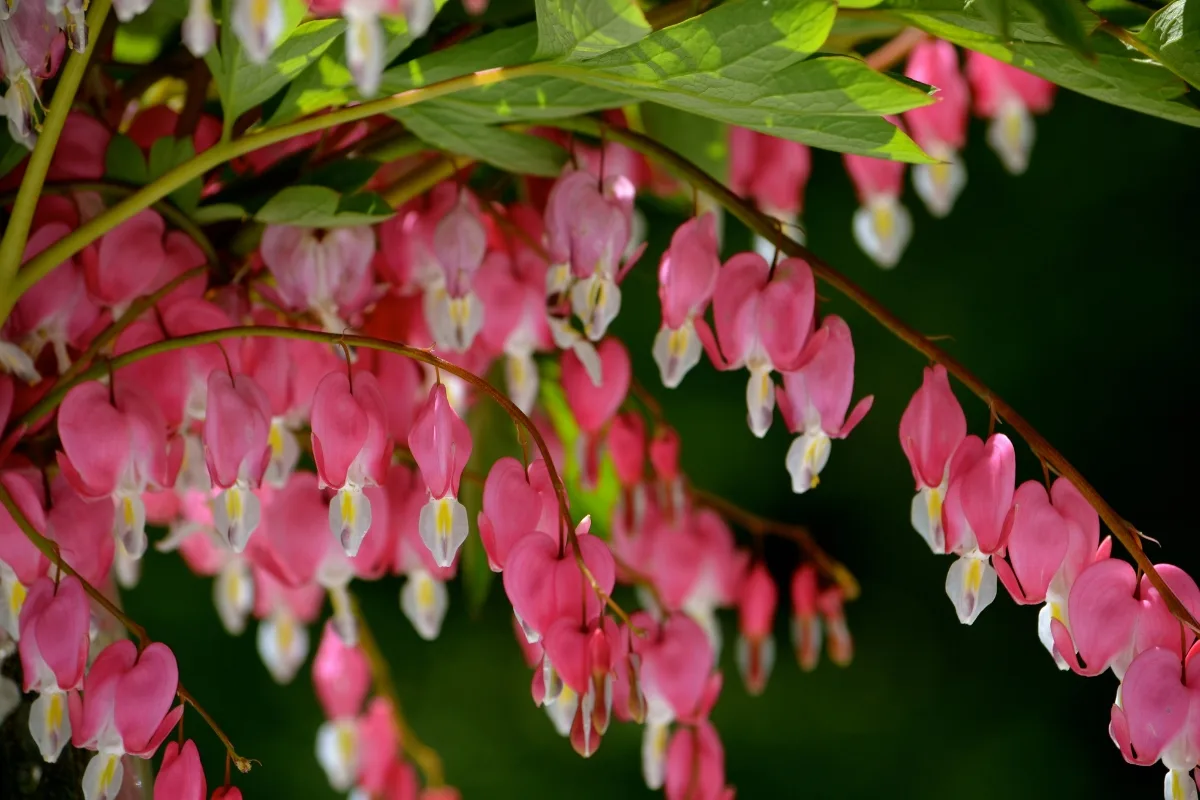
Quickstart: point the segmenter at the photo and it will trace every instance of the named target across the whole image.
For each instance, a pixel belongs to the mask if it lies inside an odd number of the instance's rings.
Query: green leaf
[[[1193,86],[1200,87],[1200,0],[1176,0],[1153,14],[1138,36],[1158,51],[1163,63],[1187,80]]]
[[[1003,45],[1015,40],[1060,44],[1059,39],[1033,11],[1029,6],[1006,0],[974,0],[967,4],[960,0],[888,0],[882,7],[924,28],[924,24],[915,20],[931,21],[944,26],[957,37],[981,34],[980,40]],[[1068,7],[1077,15],[1080,26],[1089,35],[1098,26],[1099,20],[1078,2]],[[1001,18],[1009,24],[1008,32],[1003,29]]]
[[[255,215],[255,220],[267,224],[282,224],[309,227],[330,228],[377,223],[394,215],[394,210],[378,195],[371,193],[343,195],[332,189],[320,186],[294,186],[286,188],[275,195],[262,206]]]
[[[888,0],[892,12],[931,34],[1026,70],[1064,87],[1105,102],[1200,128],[1200,110],[1187,98],[1188,84],[1165,68],[1107,36],[1092,36],[1093,58],[1085,58],[1060,45],[1041,23],[1025,19],[1013,22],[1012,41],[1002,40],[992,24],[958,5],[957,0]],[[1099,23],[1093,18],[1091,27]]]
[[[644,103],[640,110],[642,122],[646,132],[655,139],[704,169],[710,176],[723,183],[727,181],[729,151],[728,126],[723,123],[655,103]]]
[[[355,89],[353,77],[346,63],[345,38],[337,38],[292,82],[279,106],[268,119],[272,125],[328,108],[344,105],[362,98]],[[387,16],[380,19],[385,41],[385,64],[393,61],[415,41],[409,32],[406,19],[401,16]],[[435,14],[447,0],[434,0]],[[380,94],[388,94],[386,90],[381,88]]]
[[[340,159],[317,168],[297,179],[297,184],[324,186],[343,193],[352,192],[362,188],[375,174],[382,164],[378,161],[366,158],[354,158],[352,159]]]
[[[774,72],[746,74],[744,81],[731,79],[693,80],[690,90],[677,89],[668,82],[632,82],[576,67],[581,80],[607,87],[623,86],[630,94],[721,121],[798,141],[815,147],[918,163],[932,162],[912,141],[880,115],[899,113],[934,102],[927,92],[912,82],[901,81],[874,71],[856,58],[830,55],[801,61]]]
[[[283,0],[283,24],[278,44],[266,62],[258,65],[245,56],[241,43],[234,34],[230,18],[234,0],[227,0],[220,29],[219,46],[212,48],[204,55],[227,118],[235,118],[277,92],[317,57],[346,26],[342,20],[320,20],[300,25],[308,11],[306,0]],[[301,35],[301,28],[306,28],[310,31]],[[303,36],[300,41],[292,42],[299,35]]]
[[[633,100],[628,94],[611,91],[564,78],[548,77],[527,77],[470,89],[433,101],[421,104],[421,108],[437,108],[452,112],[459,121],[480,124],[489,124],[557,119],[568,116],[575,116],[630,104]]]
[[[282,89],[328,49],[332,43],[347,27],[342,19],[321,19],[303,23],[278,45],[264,64],[252,64],[243,59],[234,74],[228,112],[238,116],[261,103]]]
[[[191,214],[193,221],[200,225],[207,225],[222,221],[243,220],[247,215],[246,210],[240,206],[232,203],[216,203],[197,207]]]
[[[14,141],[10,135],[6,126],[0,126],[0,177],[6,175],[19,164],[29,155],[30,151],[22,145]]]
[[[1042,22],[1048,31],[1070,50],[1086,56],[1093,52],[1081,19],[1081,15],[1087,15],[1087,10],[1079,0],[1018,0],[1021,6],[1029,9],[1030,15]]]
[[[138,186],[145,185],[149,180],[146,160],[140,148],[134,141],[124,134],[117,134],[112,137],[105,156],[105,173],[106,177]]]
[[[635,43],[650,33],[651,28],[638,6],[630,0],[536,0],[538,38],[537,59],[561,59],[568,62],[585,60],[616,48]]]
[[[190,137],[175,138],[171,137],[164,137],[157,140],[152,144],[149,155],[145,183],[154,181],[175,167],[194,158],[195,154],[193,143]],[[169,195],[170,199],[180,208],[185,211],[190,211],[198,205],[202,191],[202,178],[195,178]]]
[[[929,160],[907,137],[881,118],[934,102],[924,87],[876,73],[858,59],[839,56],[809,57],[826,41],[837,12],[832,0],[803,0],[778,6],[755,0],[732,0],[700,16],[656,32],[637,43],[578,64],[553,65],[553,74],[608,90],[627,94],[720,121],[794,139],[817,147],[918,162]]]
[[[432,146],[447,152],[464,155],[493,165],[508,172],[556,178],[569,156],[563,148],[543,138],[490,126],[460,122],[452,110],[420,105],[398,111],[393,114],[414,134]]]

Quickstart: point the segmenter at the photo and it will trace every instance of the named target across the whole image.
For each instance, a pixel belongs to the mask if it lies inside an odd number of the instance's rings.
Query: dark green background
[[[727,750],[727,773],[742,797],[1046,798],[1159,796],[1163,772],[1125,765],[1105,730],[1116,681],[1059,673],[1035,637],[1036,609],[1016,607],[1004,593],[971,629],[959,625],[942,589],[949,559],[934,557],[908,523],[911,476],[896,439],[900,411],[921,380],[923,360],[826,287],[824,308],[849,320],[858,350],[856,394],[875,393],[876,406],[849,440],[837,444],[817,492],[792,496],[783,462],[789,439],[778,417],[766,441],[755,440],[744,425],[744,373],[721,375],[704,363],[674,392],[657,391],[684,439],[683,464],[696,482],[765,515],[806,523],[860,578],[864,596],[847,610],[858,653],[848,670],[824,662],[813,675],[798,672],[779,618],[780,658],[765,697],[749,699],[735,675],[730,646],[721,659],[729,679],[714,716]],[[854,195],[837,156],[817,153],[805,214],[811,247],[923,331],[954,336],[945,345],[1050,438],[1127,518],[1163,542],[1164,559],[1195,569],[1194,488],[1197,232],[1200,223],[1200,135],[1188,129],[1063,93],[1051,115],[1041,119],[1030,171],[1019,179],[1004,174],[976,121],[966,156],[970,183],[949,220],[931,220],[910,189],[904,197],[915,219],[915,238],[898,269],[882,273],[861,255],[849,234]],[[649,797],[639,777],[640,729],[617,725],[590,762],[578,758],[532,701],[503,596],[494,591],[482,620],[468,620],[457,585],[441,639],[420,642],[397,606],[397,579],[359,588],[368,615],[393,665],[406,711],[421,736],[443,754],[448,777],[470,797]],[[306,668],[291,687],[275,687],[256,656],[252,631],[234,640],[223,633],[211,604],[211,581],[192,577],[178,559],[151,553],[142,585],[126,599],[133,616],[176,650],[183,679],[226,729],[243,753],[263,763],[238,781],[250,798],[332,797],[312,752],[320,717]],[[635,353],[635,373],[649,386],[659,386],[648,349],[659,319],[652,269],[677,219],[655,214],[649,254],[629,278],[617,330]],[[186,720],[216,778],[223,766],[219,746],[193,713]],[[986,410],[959,390],[975,432],[986,432]],[[1021,479],[1040,475],[1035,459],[1019,445]],[[782,565],[795,557],[783,543],[769,551]],[[730,229],[726,244],[746,240]]]

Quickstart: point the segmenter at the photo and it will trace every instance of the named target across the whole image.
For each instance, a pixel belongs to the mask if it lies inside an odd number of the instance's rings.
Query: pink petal
[[[683,222],[672,236],[670,247],[664,252],[659,269],[659,296],[662,303],[664,325],[676,329],[683,325],[689,316],[703,312],[714,292],[720,268],[719,249],[717,241],[714,217],[710,212]]]
[[[567,401],[582,431],[594,435],[614,416],[627,395],[632,376],[629,355],[624,345],[617,338],[609,337],[598,344],[597,350],[601,363],[602,380],[599,386],[594,385],[573,350],[564,352],[561,359],[562,369],[562,382]]]
[[[67,393],[59,410],[58,419],[59,435],[70,470],[64,470],[77,491],[86,497],[107,497],[116,490],[131,455],[131,432],[129,422],[110,402],[108,387],[93,381],[76,386]]]
[[[715,331],[720,343],[720,349],[730,366],[742,366],[749,353],[757,328],[758,296],[767,283],[770,267],[762,257],[755,253],[738,253],[730,258],[721,269],[713,297],[713,316]]]
[[[904,412],[900,425],[900,439],[902,447],[910,462],[917,488],[939,486],[945,474],[947,464],[958,446],[966,437],[967,428],[965,415],[950,387],[947,371],[942,365],[936,365],[924,370],[923,384],[914,395]]]
[[[348,376],[341,372],[331,372],[317,385],[313,400],[311,418],[313,453],[321,480],[328,486],[339,489],[345,485],[350,468],[366,444],[370,426],[367,414],[353,394]]]
[[[435,383],[426,401],[420,408],[408,437],[408,444],[433,499],[440,499],[450,494],[457,496],[462,471],[470,458],[472,443],[470,431],[452,407],[443,384]]]
[[[505,457],[494,462],[485,482],[479,522],[480,532],[490,561],[494,568],[503,569],[509,552],[519,539],[537,526],[541,512],[541,502],[536,492],[529,484],[523,466],[515,458]]]
[[[119,225],[102,238],[94,255],[85,258],[85,274],[89,291],[100,304],[112,306],[128,303],[145,292],[155,279],[165,259],[163,240],[166,225],[155,211],[143,210]],[[138,264],[138,269],[130,269],[129,264]]]
[[[0,560],[9,566],[23,585],[30,586],[45,572],[48,562],[11,517],[6,509],[0,511]],[[36,530],[43,533],[46,528],[46,519],[37,491],[24,476],[14,471],[0,472],[0,482],[10,494],[18,507]]]
[[[914,139],[924,150],[931,151],[941,144],[957,151],[965,146],[970,96],[966,80],[960,72],[957,49],[949,42],[937,39],[927,39],[916,46],[908,58],[906,76],[914,80],[936,86],[935,104],[909,111],[904,115]]]
[[[775,266],[770,280],[760,294],[759,310],[756,324],[759,338],[768,357],[778,370],[792,370],[802,366],[800,356],[812,331],[815,311],[815,282],[810,266],[800,258],[786,258]],[[848,327],[845,332],[849,341]]]
[[[1031,480],[1022,484],[1015,493],[1012,509],[1005,523],[1008,559],[1023,591],[1020,596],[1012,591],[1013,587],[1005,583],[1016,601],[1023,604],[1044,602],[1049,584],[1058,571],[1067,552],[1069,541],[1067,525],[1057,510],[1051,506],[1045,489],[1040,482]],[[993,558],[993,565],[1000,559]]]
[[[1068,600],[1068,615],[1074,647],[1058,645],[1059,651],[1065,656],[1076,649],[1086,665],[1086,670],[1075,670],[1087,675],[1100,674],[1123,650],[1130,647],[1140,609],[1139,601],[1133,596],[1136,585],[1133,567],[1126,562],[1110,559],[1091,565],[1079,576],[1071,590]]]
[[[246,375],[232,376],[225,371],[213,370],[208,379],[208,397],[204,427],[204,439],[209,469],[214,486],[224,489],[230,487],[241,477],[249,481],[252,488],[260,483],[269,457],[268,442],[271,413],[267,396],[252,378]]]
[[[114,723],[123,740],[127,752],[138,753],[156,749],[153,740],[170,709],[178,688],[178,669],[175,656],[166,645],[157,642],[149,644],[138,656],[137,662],[119,678],[114,700]]]
[[[752,568],[743,585],[738,607],[739,613],[739,629],[743,636],[750,638],[762,638],[771,634],[778,597],[778,591],[771,575],[763,564],[759,563]]]
[[[337,633],[331,620],[326,623],[313,665],[313,677],[315,692],[328,719],[335,720],[352,718],[358,714],[370,688],[371,682],[370,668],[365,655],[357,645],[348,646]]]
[[[154,800],[204,800],[207,796],[207,786],[203,769],[196,746],[192,740],[187,740],[181,748],[176,742],[169,743],[164,751],[162,763],[154,782]]]
[[[1130,741],[1136,754],[1135,763],[1153,763],[1178,735],[1186,735],[1185,724],[1194,701],[1190,690],[1181,684],[1182,666],[1179,656],[1165,649],[1156,648],[1139,655],[1131,664],[1122,683],[1121,698]]]

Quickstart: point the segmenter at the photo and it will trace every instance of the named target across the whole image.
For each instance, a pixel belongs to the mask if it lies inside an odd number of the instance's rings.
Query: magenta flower
[[[126,754],[149,759],[182,716],[182,705],[171,708],[178,686],[178,671],[175,657],[167,646],[157,642],[149,645],[139,653],[132,641],[120,640],[108,646],[96,658],[84,678],[82,698],[73,692],[69,696],[70,721],[74,746],[99,752],[88,764],[83,779],[84,795],[89,800],[115,800],[123,780],[122,756]]]

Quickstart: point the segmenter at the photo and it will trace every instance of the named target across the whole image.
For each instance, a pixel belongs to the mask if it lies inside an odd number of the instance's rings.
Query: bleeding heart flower
[[[873,396],[864,397],[847,416],[853,387],[854,351],[848,326],[840,317],[829,315],[809,343],[810,361],[798,371],[784,373],[784,387],[778,391],[780,408],[789,430],[800,435],[793,441],[786,458],[794,492],[802,493],[818,485],[820,472],[828,461],[833,439],[845,439],[873,405]]]
[[[360,372],[351,379],[344,373],[335,371],[327,375],[316,387],[311,415],[313,455],[322,484],[336,490],[337,494],[330,504],[328,514],[330,529],[349,557],[356,555],[371,524],[371,503],[362,489],[383,484],[393,447],[388,431],[386,404],[374,375],[368,372]]]
[[[1045,113],[1051,107],[1056,89],[1054,84],[1020,69],[977,52],[967,53],[966,74],[974,97],[976,114],[991,120],[987,136],[989,144],[996,152],[1007,170],[1013,174],[1022,174],[1027,168],[1035,134],[1032,114]]]
[[[171,709],[178,687],[178,669],[174,655],[166,645],[157,642],[149,644],[139,654],[133,642],[121,639],[108,646],[98,655],[85,676],[82,697],[74,693],[68,694],[72,741],[77,747],[97,751],[85,770],[83,784],[85,796],[99,800],[115,800],[123,780],[122,757],[126,754],[149,759],[183,714],[182,704]]]
[[[785,259],[773,268],[757,253],[741,253],[732,257],[721,270],[713,300],[713,315],[716,337],[703,321],[697,321],[697,332],[711,360],[721,371],[746,367],[751,372],[746,395],[750,430],[760,439],[771,426],[775,405],[775,388],[770,376],[773,370],[794,371],[804,366],[810,356],[806,346],[812,332],[816,296],[814,278],[807,263],[799,259]]]
[[[673,235],[669,248],[664,252],[659,269],[659,295],[662,305],[663,321],[653,346],[653,353],[665,387],[676,388],[687,372],[699,362],[702,349],[694,324],[695,318],[702,317],[715,290],[720,267],[719,251],[714,214],[706,213],[682,224]]]
[[[462,472],[470,457],[472,445],[470,430],[450,405],[445,385],[439,382],[433,386],[427,399],[418,412],[408,438],[408,444],[428,489],[428,500],[420,514],[420,535],[439,566],[449,568],[468,534],[467,509],[456,499]]]
[[[876,264],[885,269],[894,268],[899,261],[912,235],[912,220],[909,211],[900,202],[905,164],[901,162],[857,155],[843,155],[844,163],[856,191],[860,205],[853,217],[853,234],[858,245]]]
[[[170,742],[165,747],[161,766],[154,782],[154,800],[204,800],[207,796],[207,785],[203,769],[196,746],[192,740],[188,740],[181,746],[175,742]]]
[[[922,536],[934,552],[939,554],[947,552],[942,519],[942,508],[948,486],[950,459],[966,437],[967,428],[965,415],[950,386],[946,368],[940,365],[925,368],[922,385],[912,397],[902,416],[900,426],[900,443],[911,467],[918,492],[912,503],[911,519],[914,527]]]
[[[965,185],[967,176],[959,154],[965,145],[970,98],[967,83],[960,71],[957,50],[950,42],[938,39],[927,39],[916,45],[909,57],[905,75],[911,79],[937,87],[934,103],[908,112],[904,115],[916,143],[928,154],[943,163],[916,165],[913,171],[914,187],[934,217],[946,217]]]

